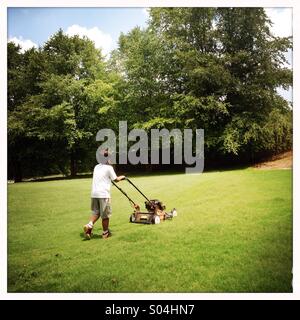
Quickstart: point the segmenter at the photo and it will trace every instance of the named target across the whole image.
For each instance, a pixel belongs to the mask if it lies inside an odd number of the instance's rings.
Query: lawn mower
[[[134,202],[125,192],[112,181],[115,187],[126,196],[135,211],[130,215],[130,222],[134,223],[151,224],[159,224],[161,220],[171,219],[176,216],[177,216],[177,212],[175,208],[169,213],[166,212],[166,206],[160,201],[156,199],[150,200],[142,193],[135,184],[126,177],[125,179],[146,199],[145,203],[145,207],[148,212],[142,212],[139,205]]]

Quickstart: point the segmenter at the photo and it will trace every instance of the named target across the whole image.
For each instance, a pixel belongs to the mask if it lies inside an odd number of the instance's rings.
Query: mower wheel
[[[173,210],[171,212],[172,216],[175,217],[177,216],[177,212],[175,208],[173,208]]]
[[[153,218],[153,224],[159,224],[160,222],[160,217],[157,215],[156,214]]]
[[[135,216],[136,215],[132,214],[130,216],[130,222],[134,223],[135,221]]]

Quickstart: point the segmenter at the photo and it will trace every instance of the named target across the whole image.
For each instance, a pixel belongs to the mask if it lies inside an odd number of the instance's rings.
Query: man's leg
[[[94,214],[91,215],[90,220],[84,227],[84,232],[86,239],[90,239],[92,235],[92,232],[95,222],[99,219],[100,215],[98,211],[96,210],[95,209]]]
[[[99,219],[100,215],[99,214],[95,215],[97,214],[92,214],[94,215],[91,215],[89,223],[90,224],[92,225],[93,228],[93,226],[98,219]]]
[[[102,227],[103,229],[102,238],[107,238],[111,236],[111,233],[109,229],[109,218],[106,218],[102,219]]]
[[[91,238],[92,234],[93,227],[95,222],[98,220],[100,215],[96,213],[91,215],[89,223],[84,226],[84,232],[86,239],[90,240],[89,239]]]
[[[102,224],[103,232],[108,231],[109,223],[109,218],[104,218],[106,219],[102,219]]]
[[[91,215],[90,220],[84,227],[85,233],[87,232],[85,231],[90,231],[87,233],[91,233],[91,232],[96,221],[99,219],[100,215],[95,213],[96,214]]]
[[[109,230],[109,219],[111,215],[111,206],[110,199],[103,199],[102,202],[102,225],[103,231],[102,236],[103,238],[107,238],[112,235],[111,234]]]
[[[92,234],[92,230],[95,222],[99,219],[100,215],[100,206],[99,199],[95,198],[91,198],[91,209],[93,212],[93,214],[91,215],[89,223],[84,226],[84,232],[86,239],[90,239]]]

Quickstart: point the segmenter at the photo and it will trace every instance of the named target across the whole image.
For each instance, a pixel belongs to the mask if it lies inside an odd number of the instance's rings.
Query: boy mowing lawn
[[[111,180],[118,182],[126,178],[123,176],[117,176],[112,166],[109,164],[108,157],[109,156],[106,150],[103,155],[108,159],[105,163],[101,163],[95,166],[93,173],[92,189],[91,196],[91,209],[93,212],[90,219],[89,223],[84,226],[84,232],[86,239],[90,239],[92,234],[93,227],[96,221],[101,217],[102,221],[102,230],[103,228],[102,238],[107,238],[112,235],[109,230],[109,220],[112,214],[110,197]]]

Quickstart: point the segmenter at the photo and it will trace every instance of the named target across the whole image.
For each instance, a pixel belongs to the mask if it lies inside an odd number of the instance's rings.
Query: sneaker
[[[88,224],[84,226],[84,230],[85,238],[88,240],[90,240],[92,235],[92,229]]]
[[[102,238],[105,239],[112,236],[111,232],[109,231],[111,230],[106,230],[108,231],[104,231],[102,234]]]

